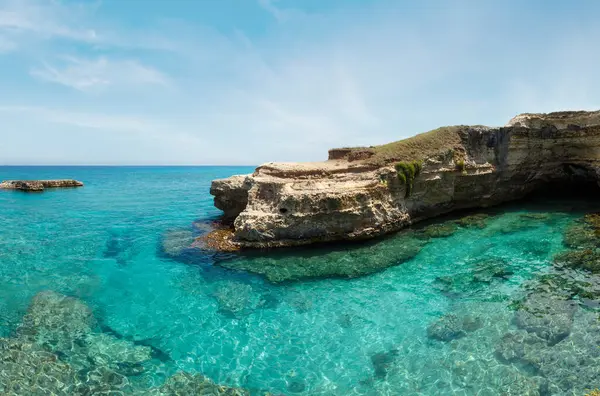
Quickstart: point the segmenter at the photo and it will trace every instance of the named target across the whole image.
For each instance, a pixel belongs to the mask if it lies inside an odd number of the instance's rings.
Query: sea
[[[580,395],[600,386],[600,332],[595,274],[580,268],[572,269],[557,264],[557,257],[574,249],[565,242],[566,235],[585,232],[584,215],[597,212],[597,200],[534,198],[505,206],[443,217],[373,241],[246,254],[221,254],[190,247],[195,239],[209,231],[222,212],[215,208],[209,190],[212,179],[253,172],[253,167],[221,166],[191,167],[0,167],[0,179],[78,179],[86,185],[80,188],[47,190],[40,194],[0,189],[0,340],[26,339],[80,372],[102,369],[121,378],[120,391],[125,394],[143,394],[159,388],[177,373],[198,374],[220,386],[240,388],[252,395]],[[7,358],[0,347],[0,385],[19,378],[21,360]],[[85,320],[69,309],[88,309],[93,321],[80,326],[70,322]]]

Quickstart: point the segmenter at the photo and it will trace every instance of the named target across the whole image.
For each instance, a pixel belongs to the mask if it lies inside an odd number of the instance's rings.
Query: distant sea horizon
[[[179,165],[171,164],[124,164],[126,165],[118,164],[46,164],[42,165],[36,164],[20,164],[16,165],[10,164],[0,165],[2,168],[9,167],[255,167],[260,165],[248,164],[202,164],[198,165],[190,164]]]

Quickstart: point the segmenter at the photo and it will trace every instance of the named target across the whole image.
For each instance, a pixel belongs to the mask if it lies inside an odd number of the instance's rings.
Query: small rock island
[[[43,191],[47,188],[71,188],[83,186],[83,183],[79,181],[70,179],[59,179],[55,180],[12,180],[0,182],[0,189],[9,189],[30,192],[39,192]]]
[[[486,207],[521,198],[544,187],[563,189],[572,184],[597,187],[600,179],[600,111],[566,111],[544,114],[520,114],[503,127],[467,126],[444,127],[382,146],[331,149],[328,161],[312,163],[268,163],[258,167],[253,174],[214,180],[210,189],[216,207],[224,211],[224,220],[233,226],[226,238],[221,229],[213,246],[237,248],[258,248],[303,245],[318,242],[365,239],[396,231],[418,221],[461,209]]]

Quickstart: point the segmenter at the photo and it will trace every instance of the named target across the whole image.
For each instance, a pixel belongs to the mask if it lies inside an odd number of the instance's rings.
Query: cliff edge
[[[231,248],[256,248],[301,245],[309,243],[370,238],[404,228],[414,222],[460,209],[490,206],[520,198],[544,186],[559,186],[568,183],[583,183],[598,184],[600,171],[600,112],[571,111],[543,114],[522,114],[514,118],[504,127],[466,126],[445,127],[390,144],[372,147],[331,149],[328,161],[313,163],[269,163],[259,166],[252,175],[237,176],[213,181],[210,192],[215,198],[215,206],[224,211],[224,219],[234,226],[223,242]]]

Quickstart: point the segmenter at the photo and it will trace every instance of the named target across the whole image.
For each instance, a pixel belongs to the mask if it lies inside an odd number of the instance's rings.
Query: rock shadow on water
[[[105,258],[115,260],[120,267],[126,267],[137,253],[135,246],[135,238],[128,232],[123,231],[119,232],[115,230],[111,230],[109,233],[102,256]]]
[[[392,365],[399,355],[399,351],[396,349],[392,349],[387,351],[383,352],[376,353],[371,356],[371,361],[374,371],[374,375],[375,379],[382,380],[386,378],[389,370]]]

